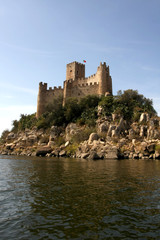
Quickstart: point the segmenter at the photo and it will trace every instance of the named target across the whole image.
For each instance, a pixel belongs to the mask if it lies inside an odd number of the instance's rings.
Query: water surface
[[[34,240],[41,239],[74,239],[76,240],[83,239],[160,239],[160,161],[144,160],[109,160],[89,161],[85,160],[69,159],[26,157],[20,157],[0,156],[0,235],[2,240],[9,239],[30,239]]]

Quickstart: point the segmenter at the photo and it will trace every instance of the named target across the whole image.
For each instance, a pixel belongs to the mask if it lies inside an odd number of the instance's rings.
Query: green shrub
[[[94,95],[89,95],[85,97],[80,99],[79,104],[79,106],[81,110],[81,112],[88,110],[88,109],[97,107],[99,103],[101,100],[102,99],[98,96]]]
[[[4,143],[10,131],[7,129],[5,129],[2,133],[0,139],[0,143]]]
[[[155,146],[155,152],[156,150],[159,154],[160,152],[160,144],[159,144]]]
[[[76,98],[70,98],[68,99],[67,99],[64,109],[64,113],[65,119],[67,123],[71,122],[75,122],[77,119],[81,114],[81,112],[80,107],[78,103],[78,99]]]
[[[114,109],[114,97],[112,96],[105,96],[107,97],[102,97],[102,99],[99,104],[102,108],[103,110],[102,109],[102,114],[106,116],[109,116],[113,113]]]
[[[55,145],[59,147],[60,146],[64,144],[65,142],[65,141],[64,137],[60,136],[56,138],[55,141]]]
[[[65,149],[67,153],[67,156],[71,156],[75,154],[77,149],[79,145],[77,144],[72,144],[68,145]]]
[[[35,112],[34,114],[22,114],[21,113],[20,118],[17,122],[17,120],[14,120],[12,123],[13,127],[11,131],[16,132],[19,130],[25,130],[26,128],[30,129],[34,126],[35,126],[37,121]]]
[[[152,100],[146,98],[141,94],[139,94],[137,90],[127,89],[129,90],[125,90],[122,94],[122,91],[119,91],[119,94],[115,97],[114,102],[114,112],[118,111],[120,114],[124,116],[124,119],[129,120],[136,118],[138,118],[138,112],[136,109],[140,109],[139,113],[142,112],[146,112],[150,114],[152,116],[156,114],[156,112],[153,106]],[[136,116],[134,116],[134,111],[136,111]]]

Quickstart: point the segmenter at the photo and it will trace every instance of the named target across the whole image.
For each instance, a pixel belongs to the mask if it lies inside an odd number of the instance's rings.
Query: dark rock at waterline
[[[36,152],[36,156],[44,156],[48,153],[51,153],[52,151],[52,149],[51,148],[47,146],[43,146],[43,147],[38,148]]]
[[[96,152],[91,152],[88,158],[90,160],[96,160],[100,159],[100,158]]]

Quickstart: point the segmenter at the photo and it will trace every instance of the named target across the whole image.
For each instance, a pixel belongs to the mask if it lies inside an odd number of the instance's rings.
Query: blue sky
[[[159,15],[160,4],[160,0],[83,0],[79,1],[73,0],[7,0],[0,0],[0,132],[5,129],[11,127],[12,120],[19,119],[21,113],[26,114],[36,112],[37,96],[39,82],[47,82],[49,86],[62,86],[65,79],[66,64],[73,61],[77,61],[82,62],[84,58],[87,61],[86,66],[86,76],[96,73],[98,64],[105,61],[110,67],[110,71],[113,82],[113,91],[115,95],[118,90],[135,89],[149,98],[153,99],[155,109],[160,115],[160,96],[159,92],[160,72],[160,13]]]

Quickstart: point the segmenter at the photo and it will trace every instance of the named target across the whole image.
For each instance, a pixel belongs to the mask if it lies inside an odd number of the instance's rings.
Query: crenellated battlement
[[[39,89],[40,91],[44,91],[47,90],[47,83],[40,82],[39,85]]]
[[[85,64],[77,62],[78,61],[74,61],[70,63],[65,66],[69,66],[71,64],[77,64],[83,66],[85,66]]]
[[[54,88],[50,87],[47,89],[47,83],[40,82],[39,85],[39,90],[42,91],[47,91],[45,92],[50,91],[62,90],[64,89],[60,86],[56,87],[57,86],[52,87]]]
[[[98,85],[100,83],[94,82],[95,83],[89,82],[91,83],[86,83],[78,84],[78,87],[85,87],[89,86]]]
[[[79,63],[75,61],[66,65],[66,79],[64,82],[64,88],[60,87],[62,86],[56,87],[49,87],[49,89],[47,89],[47,83],[40,82],[39,85],[39,91],[37,105],[37,118],[41,116],[45,111],[46,107],[49,103],[52,103],[54,98],[61,97],[59,96],[63,97],[63,104],[65,104],[67,98],[72,97],[80,98],[89,95],[100,95],[111,94],[112,96],[112,79],[109,72],[109,66],[107,66],[105,62],[103,63],[101,62],[97,69],[97,72],[87,77],[85,77],[85,64]]]

